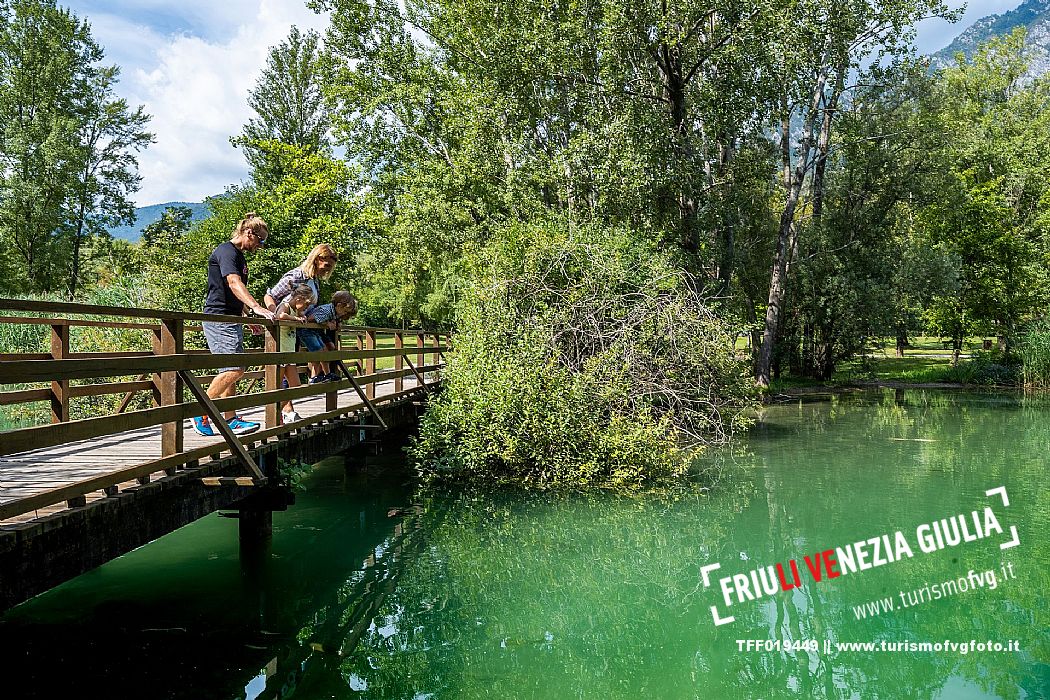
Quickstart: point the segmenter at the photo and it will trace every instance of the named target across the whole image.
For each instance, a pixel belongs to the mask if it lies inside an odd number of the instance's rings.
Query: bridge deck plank
[[[0,504],[21,499],[63,486],[137,465],[160,457],[160,425],[47,448],[0,457]],[[216,454],[228,453],[229,449],[221,437],[209,438],[195,434],[189,421],[184,421],[184,450],[190,450],[214,444]],[[296,410],[304,420],[303,427],[309,426],[311,417],[326,413],[326,397],[323,395],[295,401]],[[64,509],[64,505],[57,505],[3,521],[1,528]],[[364,406],[353,389],[338,391],[338,408]],[[263,422],[264,406],[241,411],[242,418]],[[394,382],[390,380],[375,384],[377,398],[394,393]],[[89,502],[106,496],[99,491],[86,495]],[[136,487],[137,481],[120,484],[120,492]],[[405,377],[404,389],[417,385],[416,379]],[[164,476],[164,472],[156,472],[154,477]]]

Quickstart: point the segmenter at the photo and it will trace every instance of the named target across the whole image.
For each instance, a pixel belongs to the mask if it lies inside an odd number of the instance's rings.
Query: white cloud
[[[106,48],[107,60],[121,64],[123,71],[118,90],[133,106],[142,104],[152,117],[149,129],[156,134],[156,142],[139,156],[142,187],[136,197],[139,206],[172,201],[199,201],[245,179],[248,168],[240,152],[228,143],[252,115],[246,100],[261,71],[270,48],[286,36],[292,25],[323,30],[328,21],[296,3],[273,0],[235,0],[220,3],[210,2],[163,3],[137,4],[135,13],[122,13],[119,1],[102,9],[74,11],[91,22],[96,39]],[[186,26],[182,33],[165,33],[165,27]]]

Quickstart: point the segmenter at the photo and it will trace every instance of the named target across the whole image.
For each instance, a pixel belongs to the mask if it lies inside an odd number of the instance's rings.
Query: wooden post
[[[264,325],[264,352],[268,353],[277,352],[279,348],[279,327],[273,323]],[[275,364],[266,364],[264,368],[264,390],[273,391],[280,389],[280,366]],[[280,401],[266,404],[265,411],[265,429],[278,427],[281,422]]]
[[[394,347],[401,350],[404,346],[404,340],[402,331],[397,331],[394,335]],[[399,371],[403,370],[404,364],[402,355],[397,355],[394,359],[394,366],[395,370]],[[394,390],[396,394],[403,390],[403,377],[397,376],[394,381]]]
[[[335,390],[327,392],[325,396],[326,406],[326,412],[335,410],[338,406],[338,392]],[[337,332],[335,339],[336,350],[341,350],[341,334]],[[337,372],[336,367],[334,362],[329,362],[329,372]]]
[[[184,353],[184,321],[180,319],[167,319],[162,321],[154,336],[154,355],[170,355]],[[168,406],[182,403],[184,394],[183,390],[184,384],[176,371],[153,374],[153,382],[154,404],[161,406]],[[165,457],[182,452],[184,448],[184,433],[181,421],[174,421],[161,425],[161,456]]]
[[[51,381],[51,403],[52,423],[64,422],[70,420],[69,407],[69,380]],[[62,324],[53,324],[51,336],[51,355],[53,359],[66,359],[69,355],[70,350],[69,337],[69,326]]]
[[[376,334],[374,330],[367,330],[365,333],[365,344],[367,350],[376,350]],[[375,374],[376,370],[376,358],[372,356],[365,359],[365,368],[364,372],[366,376]],[[376,390],[375,383],[371,383],[366,387],[367,394],[370,399],[374,399]]]
[[[416,344],[417,348],[416,365],[417,368],[421,368],[425,366],[425,353],[422,351],[425,346],[425,334],[421,332],[416,334]],[[423,381],[425,382],[425,372],[417,376],[421,376]]]

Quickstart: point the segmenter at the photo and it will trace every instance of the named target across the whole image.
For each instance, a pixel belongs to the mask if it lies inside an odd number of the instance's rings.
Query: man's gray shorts
[[[238,323],[216,322],[203,322],[202,326],[209,350],[213,354],[224,354],[243,353],[243,325]],[[243,366],[222,367],[216,371],[220,373],[231,370],[245,370]]]

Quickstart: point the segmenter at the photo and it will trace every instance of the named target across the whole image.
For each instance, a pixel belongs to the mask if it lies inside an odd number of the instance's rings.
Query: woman
[[[306,285],[312,289],[315,300],[320,298],[319,281],[329,279],[334,272],[338,259],[336,251],[328,244],[319,244],[313,248],[302,263],[297,267],[285,273],[275,285],[266,291],[264,298],[265,305],[271,312],[276,311],[278,305],[291,295],[294,289],[300,285]],[[289,388],[300,386],[298,370],[295,365],[289,365],[282,369]],[[295,411],[293,402],[289,400],[282,405],[282,417],[285,424],[302,419]]]

